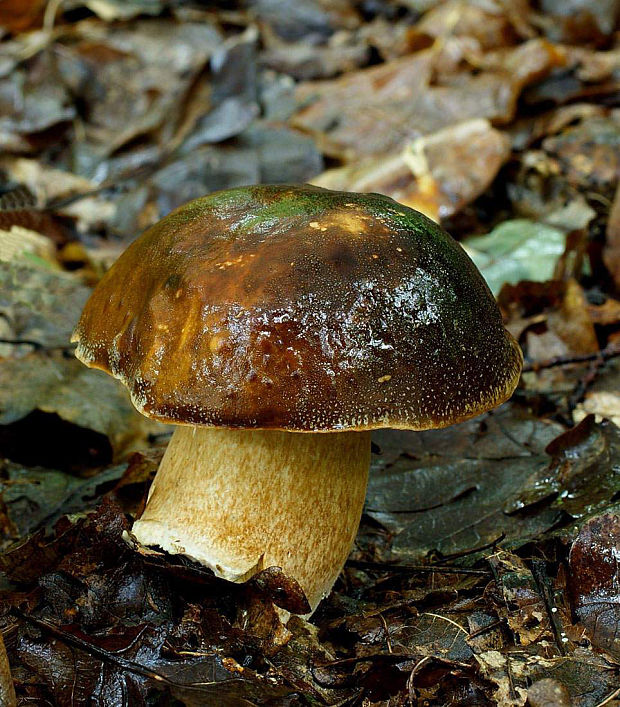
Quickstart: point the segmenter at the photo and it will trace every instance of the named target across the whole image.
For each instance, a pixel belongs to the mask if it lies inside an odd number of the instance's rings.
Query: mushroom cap
[[[523,358],[517,343],[504,328],[498,307],[482,276],[460,246],[436,224],[418,212],[381,195],[339,192],[303,185],[269,185],[238,188],[215,193],[183,205],[146,231],[126,250],[94,289],[73,335],[79,359],[120,379],[129,389],[134,406],[147,417],[178,424],[323,432],[383,428],[427,429],[449,425],[489,410],[508,398],[518,382]]]

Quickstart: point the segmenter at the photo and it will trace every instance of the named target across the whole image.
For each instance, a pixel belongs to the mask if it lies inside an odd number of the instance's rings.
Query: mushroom
[[[79,359],[120,379],[128,387],[134,406],[144,415],[176,426],[149,493],[147,505],[132,531],[139,542],[193,558],[229,581],[243,582],[265,567],[276,566],[301,585],[312,609],[329,593],[350,552],[362,512],[368,476],[371,430],[385,427],[420,430],[451,425],[495,407],[510,396],[519,379],[523,356],[516,342],[504,328],[497,305],[479,272],[459,245],[437,225],[419,213],[382,195],[336,192],[305,185],[274,185],[237,188],[205,196],[177,209],[140,236],[103,277],[87,303],[74,334]]]

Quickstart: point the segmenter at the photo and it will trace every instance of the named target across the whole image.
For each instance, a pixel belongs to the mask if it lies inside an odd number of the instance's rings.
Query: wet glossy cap
[[[96,287],[74,332],[78,357],[89,366],[102,369],[124,381],[139,412],[166,422],[198,425],[316,431],[389,427],[422,429],[445,426],[488,410],[509,397],[518,381],[522,363],[520,348],[503,327],[499,310],[485,282],[462,248],[432,221],[382,195],[337,192],[306,186],[250,186],[216,193],[182,206],[140,236],[124,253]]]

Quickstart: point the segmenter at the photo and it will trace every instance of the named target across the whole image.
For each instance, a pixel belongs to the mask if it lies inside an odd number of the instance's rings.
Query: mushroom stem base
[[[175,430],[151,488],[145,511],[133,528],[134,535],[143,545],[155,545],[172,554],[183,554],[211,568],[217,576],[235,582],[243,582],[264,568],[277,566],[301,585],[313,610],[330,591],[349,554],[357,531],[365,497],[370,457],[370,432],[344,432],[323,434],[260,430],[236,430],[179,426]]]

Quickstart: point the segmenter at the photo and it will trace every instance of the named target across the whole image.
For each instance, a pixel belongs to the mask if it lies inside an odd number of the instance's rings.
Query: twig
[[[469,638],[469,632],[462,626],[453,620],[447,617],[437,614],[429,612],[423,612],[420,616],[431,616],[431,617],[443,620],[453,625],[457,628],[461,630]]]
[[[500,619],[480,628],[473,632],[468,635],[469,639],[476,638],[505,624],[505,619]]]
[[[568,409],[571,413],[585,396],[588,389],[596,380],[600,371],[606,362],[600,358],[597,358],[591,362],[585,375],[581,377],[575,386],[568,401]]]
[[[348,560],[346,565],[357,569],[380,572],[388,572],[400,574],[431,573],[435,573],[469,575],[478,575],[489,576],[490,570],[479,569],[461,568],[451,566],[437,565],[408,565]]]
[[[52,351],[57,350],[68,351],[72,351],[76,348],[76,344],[62,344],[54,346],[46,346],[38,341],[27,339],[16,339],[0,338],[0,344],[19,345],[26,345],[31,346],[38,351]]]
[[[602,701],[595,706],[596,707],[602,707],[610,702],[617,697],[620,696],[620,688],[619,688],[609,695]]]
[[[43,23],[43,27],[46,32],[50,33],[53,31],[56,17],[58,11],[62,5],[64,0],[48,0],[44,14]]]
[[[338,666],[351,665],[361,662],[377,662],[381,661],[392,662],[405,662],[409,660],[418,660],[420,656],[416,653],[375,653],[366,655],[339,659],[325,663],[317,664],[312,667],[317,668],[326,668]]]
[[[348,658],[339,659],[325,663],[315,665],[316,668],[325,668],[343,665],[353,665],[360,662],[370,662],[379,661],[394,662],[398,663],[420,659],[420,653],[375,653],[374,654],[355,656]],[[458,661],[445,660],[439,657],[433,657],[433,660],[466,670],[471,670],[471,665]]]
[[[531,565],[532,574],[542,597],[550,624],[559,653],[563,656],[567,655],[558,618],[557,608],[553,599],[552,590],[549,584],[549,578],[546,572],[544,561],[537,559],[533,559]]]
[[[386,646],[390,655],[393,651],[391,640],[389,633],[389,629],[385,618],[382,613],[379,613],[379,617],[382,623],[385,637],[386,641]]]
[[[514,682],[509,655],[506,655],[506,671],[508,678],[509,684],[510,696],[512,700],[516,700],[517,694],[514,686]]]
[[[578,363],[584,363],[598,360],[605,362],[613,358],[620,356],[620,345],[616,344],[611,344],[602,349],[592,354],[571,355],[559,356],[540,361],[533,361],[525,364],[523,368],[523,372],[536,372],[540,370],[545,369]]]

